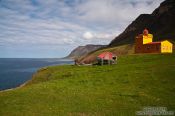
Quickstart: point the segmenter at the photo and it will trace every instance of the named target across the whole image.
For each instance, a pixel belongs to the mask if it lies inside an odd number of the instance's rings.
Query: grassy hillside
[[[34,115],[38,116],[42,115],[49,116],[57,115],[82,116],[89,116],[93,115],[100,116],[106,115],[107,116],[130,116],[135,115],[135,111],[140,110],[145,106],[163,106],[168,108],[168,110],[175,110],[175,54],[154,54],[150,55],[135,55],[123,56],[119,57],[117,65],[105,66],[54,66],[39,70],[33,77],[33,78],[26,86],[10,91],[0,92],[0,116],[22,116],[24,115],[29,116]]]
[[[97,56],[101,53],[104,52],[109,51],[107,52],[111,52],[117,55],[118,56],[132,54],[134,53],[134,45],[132,44],[125,44],[127,45],[123,45],[114,47],[105,48],[94,51],[90,53],[85,56],[79,58],[79,61],[85,63],[91,63],[95,61]]]

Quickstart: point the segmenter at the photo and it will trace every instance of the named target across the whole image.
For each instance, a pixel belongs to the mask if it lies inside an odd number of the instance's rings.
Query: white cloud
[[[63,39],[65,44],[74,44],[75,42],[71,39],[63,38],[65,39]]]
[[[139,14],[146,13],[150,13],[159,5],[160,1],[164,1],[162,0],[153,0],[155,1],[149,0],[88,0],[88,1],[76,7],[76,10],[80,15],[76,17],[78,19],[87,22],[87,21],[90,22],[96,23],[100,25],[103,24],[103,26],[106,25],[113,25],[117,24],[118,25],[122,25],[126,23],[130,22],[136,18]],[[149,3],[151,4],[148,4]]]
[[[78,0],[68,1],[60,0],[62,1],[54,0],[31,0],[1,0],[0,3],[0,45],[8,47],[14,45],[18,46],[21,45],[40,46],[42,47],[47,46],[63,46],[65,45],[70,47],[75,46],[89,44],[107,44],[125,29],[127,25],[131,23],[136,17],[143,13],[150,13],[164,0],[88,0],[84,1]],[[23,46],[21,49],[25,49]]]
[[[95,34],[95,36],[97,39],[101,39],[106,40],[107,39],[108,40],[115,39],[113,38],[117,36],[117,34],[115,33],[97,33],[99,34]]]
[[[93,38],[93,34],[90,32],[85,32],[83,35],[84,38],[87,39],[92,39]]]

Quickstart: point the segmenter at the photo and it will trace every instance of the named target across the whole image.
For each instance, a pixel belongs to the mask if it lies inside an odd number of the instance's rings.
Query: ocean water
[[[68,59],[64,59],[50,58],[31,58],[0,58],[0,90],[11,89],[9,88],[14,88],[21,85],[22,84],[31,79],[32,75],[40,68],[42,67],[54,65],[69,64],[73,64],[73,61]]]

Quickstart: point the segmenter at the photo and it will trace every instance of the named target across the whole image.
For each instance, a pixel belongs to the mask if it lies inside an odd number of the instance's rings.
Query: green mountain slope
[[[60,66],[54,66],[46,68],[40,69],[33,77],[31,81],[27,83],[24,87],[19,88],[9,91],[0,92],[0,115],[3,116],[24,116],[22,115],[29,116],[33,115],[40,116],[55,116],[59,115],[78,116],[76,115],[85,116],[101,116],[105,115],[109,116],[113,115],[118,116],[135,116],[135,111],[141,110],[145,106],[161,106],[166,107],[170,110],[175,110],[175,77],[175,54],[153,54],[151,55],[134,55],[122,56],[118,58],[118,62],[116,65],[106,66],[72,66],[68,65]]]
[[[88,54],[84,56],[80,57],[79,58],[79,62],[81,63],[85,63],[87,64],[96,62],[97,56],[103,52],[111,52],[117,55],[118,56],[132,54],[134,54],[134,45],[130,44],[125,44],[127,45],[123,45],[114,47],[108,47],[100,49],[99,49]]]

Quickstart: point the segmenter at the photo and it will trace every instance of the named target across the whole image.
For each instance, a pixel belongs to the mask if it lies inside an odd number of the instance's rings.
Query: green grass
[[[81,61],[91,59],[95,60],[96,57],[103,52],[111,52],[117,55],[117,56],[124,55],[134,54],[134,45],[132,44],[128,44],[119,46],[113,47],[111,47],[99,49],[88,54],[84,56],[82,56],[78,58],[80,62]]]
[[[96,50],[98,51],[93,52],[93,54],[98,55],[103,52],[115,52],[113,53],[118,52],[120,52],[122,54],[133,54],[134,52],[134,45],[130,44],[125,44],[127,45],[124,45],[113,47],[106,48],[101,50]]]
[[[175,108],[175,54],[153,54],[149,55],[136,55],[120,56],[116,65],[106,66],[72,66],[68,65],[60,66],[54,66],[46,68],[41,69],[35,74],[30,82],[26,86],[9,91],[0,92],[0,116],[34,116],[32,115],[39,116],[65,115],[76,116],[104,116],[130,116],[135,115],[135,111],[141,110],[145,106],[161,106],[166,107],[170,110],[174,110]]]

